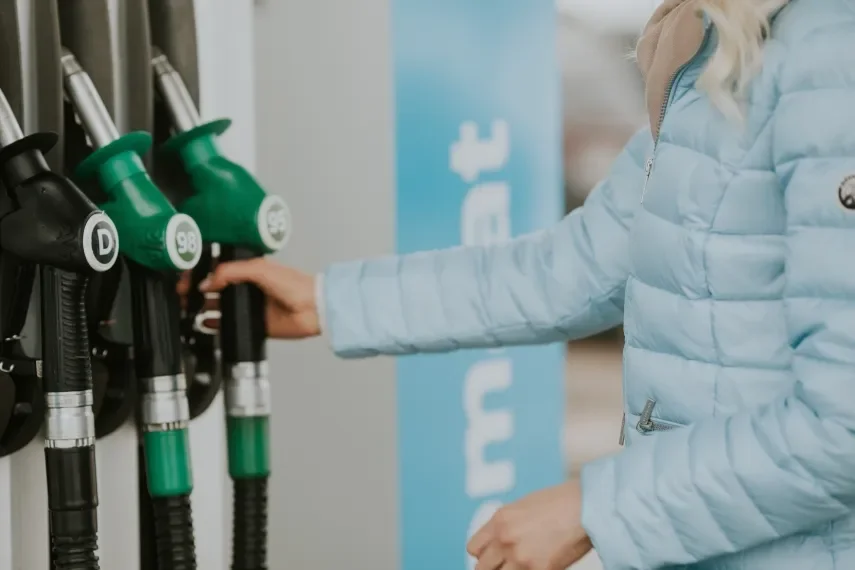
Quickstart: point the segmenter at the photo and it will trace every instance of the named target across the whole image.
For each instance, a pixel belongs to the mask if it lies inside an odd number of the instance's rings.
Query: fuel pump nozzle
[[[174,134],[163,146],[163,150],[177,154],[191,180],[194,194],[179,205],[180,211],[189,214],[198,223],[205,241],[215,243],[239,245],[260,254],[272,253],[282,248],[290,237],[292,224],[290,211],[282,197],[267,194],[255,178],[243,167],[227,159],[218,148],[217,137],[225,132],[232,123],[228,118],[203,123],[181,77],[169,62],[165,55],[155,48],[152,62],[157,90],[169,113]]]
[[[46,406],[45,431],[45,452],[50,523],[51,555],[55,568],[97,570],[97,484],[95,464],[95,435],[92,378],[84,301],[88,275],[109,270],[117,259],[119,242],[116,228],[112,221],[69,180],[49,170],[43,154],[53,147],[58,137],[51,132],[24,136],[4,95],[0,92],[0,177],[8,191],[11,204],[10,212],[0,219],[0,238],[4,249],[29,262],[41,265],[42,329],[43,354],[42,367]]]
[[[76,167],[76,177],[97,180],[109,199],[101,205],[114,221],[121,237],[121,251],[128,261],[131,280],[135,369],[139,384],[141,437],[144,450],[145,475],[154,513],[158,567],[163,570],[196,568],[196,563],[190,495],[193,487],[188,434],[189,411],[186,393],[187,384],[182,370],[179,302],[176,290],[177,272],[192,269],[199,261],[202,245],[199,228],[190,216],[177,212],[151,180],[140,158],[151,146],[151,135],[141,132],[120,136],[90,78],[70,51],[64,49],[62,59],[65,93],[94,151]]]
[[[222,156],[216,140],[230,125],[228,118],[203,123],[182,79],[164,54],[155,49],[152,64],[157,90],[170,116],[174,134],[162,147],[177,156],[182,163],[191,183],[192,195],[179,205],[179,210],[192,216],[198,223],[205,242],[220,245],[220,259],[224,261],[257,257],[276,251],[285,245],[291,233],[291,217],[287,205],[280,197],[267,194],[249,171]],[[220,343],[224,365],[229,472],[234,484],[233,554],[232,570],[261,570],[267,568],[267,482],[270,474],[269,455],[269,419],[271,408],[266,351],[265,297],[257,287],[247,284],[228,286],[221,295]]]
[[[75,175],[82,179],[96,178],[110,198],[103,205],[104,211],[114,220],[122,235],[122,253],[136,263],[157,271],[180,271],[192,269],[198,262],[201,255],[200,231],[195,221],[188,215],[178,213],[151,180],[141,160],[141,155],[147,153],[152,143],[151,135],[144,132],[134,132],[120,137],[113,121],[89,76],[82,68],[72,53],[66,49],[61,57],[65,92],[93,150],[76,168]]]

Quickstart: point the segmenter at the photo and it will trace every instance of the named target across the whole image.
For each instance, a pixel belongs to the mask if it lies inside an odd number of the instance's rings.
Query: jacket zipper
[[[654,143],[653,151],[645,166],[645,180],[642,191],[641,202],[643,204],[648,184],[652,171],[662,125],[666,111],[669,106],[674,87],[677,81],[682,74],[704,49],[709,39],[711,27],[709,24],[705,30],[703,39],[698,49],[693,56],[676,70],[669,79],[668,85],[661,106],[656,128],[657,137]]]
[[[674,425],[657,421],[652,418],[652,414],[657,401],[652,399],[648,399],[644,407],[637,423],[635,427],[638,432],[644,435],[648,435],[654,432],[670,431],[676,428]],[[622,446],[625,444],[626,414],[624,413],[622,418],[619,445]]]
[[[649,181],[652,172],[662,124],[676,83],[680,76],[705,48],[709,40],[711,33],[712,26],[711,24],[706,27],[702,41],[696,53],[685,63],[678,68],[670,77],[660,110],[656,130],[657,135],[651,156],[647,160],[645,166],[645,180],[643,186],[641,197],[641,202],[643,205],[648,186]],[[625,430],[626,414],[624,413],[622,418],[619,444],[623,447],[625,440]],[[650,413],[652,413],[652,408],[655,404],[655,401],[649,400],[647,405],[650,405]],[[636,428],[643,433],[647,433],[640,428],[641,422]]]
[[[652,413],[656,403],[656,401],[652,399],[648,399],[643,409],[636,427],[637,431],[643,434],[648,434],[657,431],[668,431],[674,429],[673,425],[658,422],[652,418]]]
[[[653,155],[647,159],[645,166],[645,179],[642,192],[641,199],[641,203],[643,204],[649,181],[653,165]],[[654,145],[654,154],[655,152],[655,143]]]

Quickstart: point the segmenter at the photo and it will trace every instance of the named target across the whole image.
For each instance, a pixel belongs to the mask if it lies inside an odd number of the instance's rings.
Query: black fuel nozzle
[[[51,171],[43,155],[56,144],[58,137],[53,133],[40,133],[24,136],[4,96],[0,95],[0,176],[9,193],[11,207],[0,223],[0,241],[4,249],[29,262],[75,273],[103,272],[111,268],[118,257],[118,233],[112,221],[67,178]]]
[[[42,344],[42,371],[45,401],[45,452],[50,522],[51,556],[54,567],[70,570],[97,570],[97,484],[95,464],[95,425],[93,409],[93,388],[85,304],[85,292],[89,274],[110,270],[118,256],[118,233],[112,221],[67,178],[50,171],[43,155],[56,144],[57,136],[47,132],[24,136],[5,97],[0,92],[0,178],[7,190],[10,203],[0,221],[0,242],[5,250],[30,263],[41,265]]]
[[[43,424],[45,406],[40,375],[41,362],[29,355],[25,354],[17,337],[12,337],[0,344],[0,401],[0,458],[10,455],[26,447],[39,433]]]
[[[41,382],[41,363],[38,354],[32,352],[32,347],[26,347],[22,339],[28,316],[36,275],[36,266],[4,251],[0,242],[0,458],[12,454],[27,446],[40,432],[44,416],[44,398]],[[4,190],[0,194],[0,212],[8,212],[12,202]]]
[[[26,322],[36,275],[36,268],[34,264],[16,254],[13,240],[0,239],[0,248],[4,250],[0,256],[0,400],[0,457],[15,453],[27,445],[38,435],[44,419],[45,401],[41,382],[42,362],[24,350],[21,341],[21,335]],[[24,137],[4,95],[0,90],[0,148],[16,145]],[[15,212],[13,188],[9,187],[5,193],[0,193],[0,220]],[[40,145],[49,146],[55,140],[55,136],[41,137]]]

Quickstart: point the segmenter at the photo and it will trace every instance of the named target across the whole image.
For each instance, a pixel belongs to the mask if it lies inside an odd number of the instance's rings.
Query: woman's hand
[[[473,536],[467,547],[468,552],[478,560],[475,570],[564,570],[579,560],[592,549],[592,545],[581,523],[581,493],[578,481],[571,481],[532,494],[499,510],[486,525]]]
[[[320,323],[315,297],[315,277],[292,268],[261,258],[223,263],[218,264],[214,273],[200,284],[200,290],[207,293],[220,291],[230,284],[251,283],[259,287],[267,297],[267,323],[268,335],[272,338],[300,339],[318,335],[320,331]]]

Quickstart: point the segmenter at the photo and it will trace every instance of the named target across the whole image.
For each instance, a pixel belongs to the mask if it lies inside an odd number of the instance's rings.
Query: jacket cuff
[[[603,565],[604,570],[642,570],[638,549],[631,536],[624,520],[616,510],[616,500],[618,489],[615,456],[610,456],[586,464],[581,471],[582,513],[582,525],[589,537]]]

